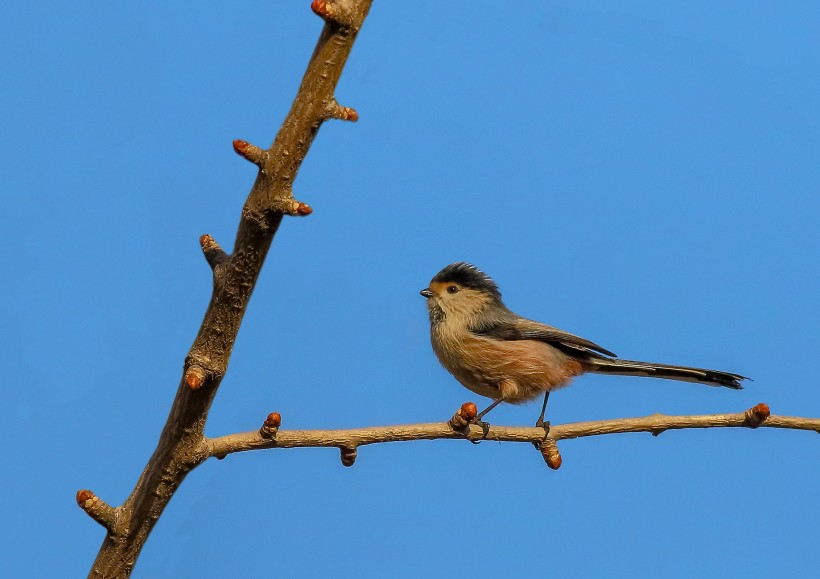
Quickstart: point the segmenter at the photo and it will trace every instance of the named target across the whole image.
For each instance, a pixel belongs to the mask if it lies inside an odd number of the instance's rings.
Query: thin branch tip
[[[204,234],[200,236],[199,241],[203,252],[216,248],[220,248],[218,244],[213,238],[210,234]]]
[[[115,525],[116,510],[94,494],[93,492],[87,489],[81,489],[76,494],[76,502],[89,516],[112,533]]]
[[[303,217],[312,214],[313,210],[311,206],[306,203],[298,201],[292,198],[281,200],[274,202],[271,208],[274,212],[282,213],[286,215]]]
[[[240,139],[236,139],[232,143],[234,151],[247,160],[261,167],[266,159],[267,155],[267,152],[259,147]]]
[[[204,256],[211,269],[213,269],[220,263],[226,260],[228,256],[210,234],[207,234],[200,236],[199,241]]]
[[[92,500],[96,498],[93,492],[87,489],[82,489],[76,492],[76,500],[77,504],[83,508],[85,503]]]
[[[355,109],[348,107],[341,106],[335,99],[328,104],[326,112],[327,114],[327,118],[336,119],[344,121],[355,122],[359,121],[359,114]]]

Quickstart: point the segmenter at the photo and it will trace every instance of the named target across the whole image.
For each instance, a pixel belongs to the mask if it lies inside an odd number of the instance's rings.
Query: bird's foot
[[[470,442],[474,444],[480,444],[481,441],[486,439],[489,433],[490,424],[482,420],[478,417],[477,417],[471,421],[471,423],[479,426],[482,430],[483,434],[481,439],[477,440],[469,438]]]
[[[543,428],[544,432],[544,439],[546,439],[549,434],[551,425],[549,421],[544,421],[542,416],[537,421],[535,425],[536,429],[537,427]],[[533,442],[533,444],[536,448],[540,450],[542,442]]]
[[[545,431],[545,437],[549,434],[550,428],[551,425],[549,421],[544,421],[543,418],[539,418],[536,423],[534,427],[539,427],[544,429]]]

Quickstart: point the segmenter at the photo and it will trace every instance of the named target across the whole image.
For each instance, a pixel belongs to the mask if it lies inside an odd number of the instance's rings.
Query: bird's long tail
[[[629,376],[643,376],[674,380],[700,383],[717,387],[721,386],[733,389],[742,389],[741,381],[749,378],[737,374],[712,370],[689,367],[650,363],[618,359],[600,358],[585,361],[586,370],[591,372],[609,374],[615,374]]]

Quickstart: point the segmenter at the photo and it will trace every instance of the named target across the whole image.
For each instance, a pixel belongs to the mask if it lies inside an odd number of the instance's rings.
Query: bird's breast
[[[511,402],[521,402],[534,398],[544,391],[566,385],[572,377],[583,372],[580,363],[546,343],[532,340],[502,340],[476,335],[468,331],[441,324],[431,330],[432,346],[441,364],[464,386],[481,395],[493,398],[503,397]]]

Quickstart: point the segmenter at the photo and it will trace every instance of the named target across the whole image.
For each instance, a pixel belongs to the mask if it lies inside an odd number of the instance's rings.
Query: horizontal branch
[[[538,427],[490,426],[486,438],[478,425],[470,424],[460,431],[447,422],[432,423],[360,428],[343,430],[278,430],[274,437],[263,436],[259,431],[240,433],[204,440],[206,454],[222,458],[232,453],[273,448],[333,447],[348,449],[370,444],[419,440],[450,439],[488,440],[532,443],[539,447],[545,440],[545,429]],[[552,426],[547,437],[553,441],[592,436],[633,432],[647,432],[657,435],[666,430],[699,428],[734,427],[754,428],[758,427],[783,428],[820,432],[820,419],[768,415],[768,408],[764,403],[742,413],[686,416],[672,416],[657,414],[644,417],[573,423]]]

